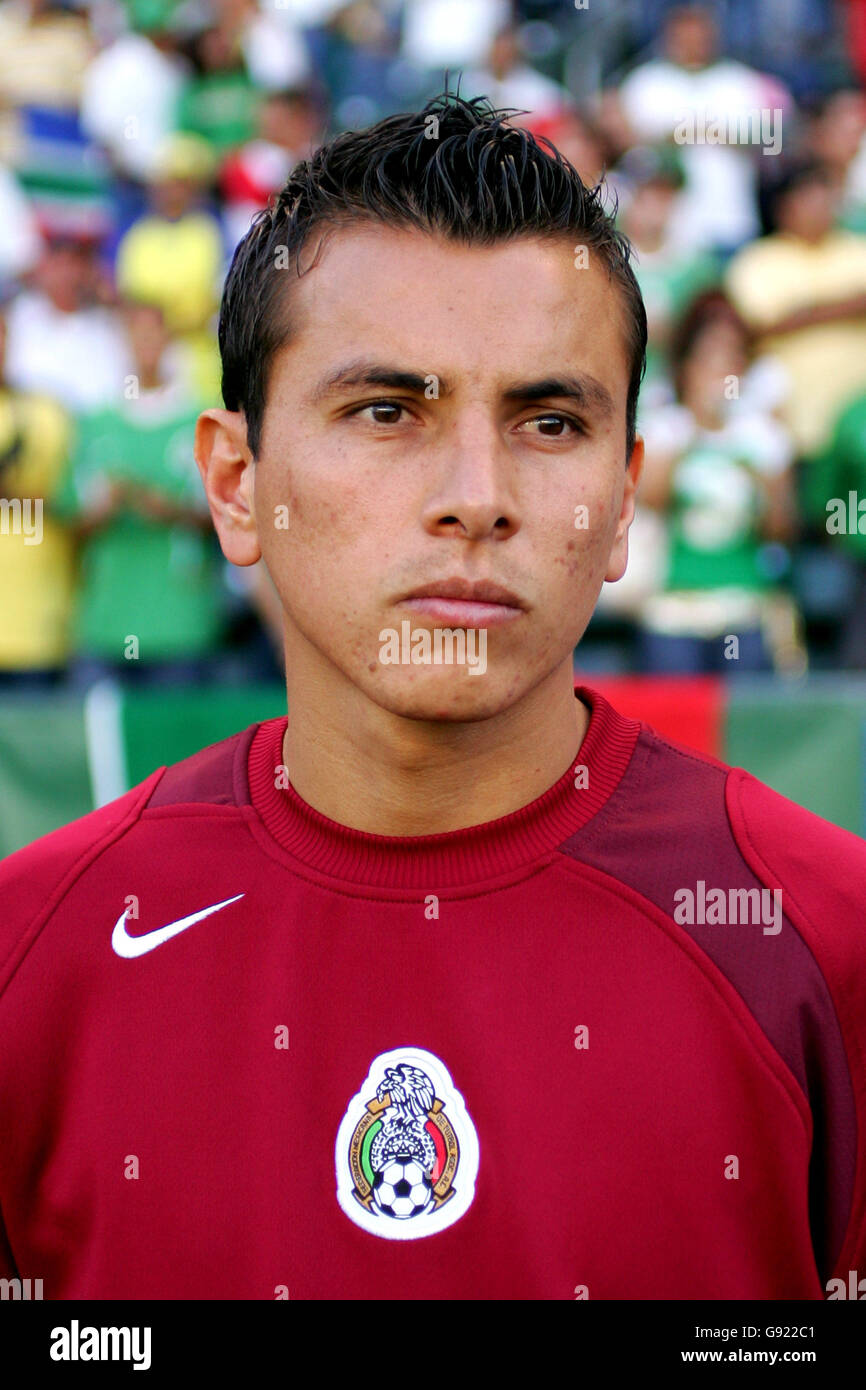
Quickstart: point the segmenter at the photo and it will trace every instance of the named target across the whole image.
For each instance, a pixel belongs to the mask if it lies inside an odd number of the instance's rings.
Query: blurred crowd
[[[638,424],[647,450],[627,577],[605,588],[579,657],[583,669],[718,673],[866,667],[866,0],[730,0],[684,5],[661,0],[348,0],[0,0],[0,688],[69,685],[84,690],[106,673],[143,684],[280,679],[279,603],[262,566],[237,571],[221,560],[191,450],[197,412],[221,401],[216,326],[221,285],[238,240],[296,163],[329,136],[423,104],[449,81],[464,96],[485,95],[568,156],[588,184],[599,184],[633,246],[651,334]]]

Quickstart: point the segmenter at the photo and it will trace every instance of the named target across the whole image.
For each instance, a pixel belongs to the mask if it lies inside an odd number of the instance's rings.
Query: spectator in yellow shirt
[[[784,414],[800,458],[811,458],[825,448],[834,422],[846,400],[866,390],[866,236],[837,227],[838,197],[829,169],[813,160],[792,165],[773,193],[771,211],[776,230],[742,249],[728,266],[727,287],[732,300],[758,338],[758,351],[771,353],[787,370],[792,386]]]
[[[196,359],[196,387],[208,400],[219,396],[220,373],[215,317],[218,308],[224,264],[224,242],[220,222],[202,204],[203,193],[215,175],[215,159],[206,141],[193,134],[174,134],[165,142],[155,162],[150,187],[150,211],[133,224],[119,244],[116,267],[117,288],[124,297],[160,306],[169,330],[184,340]]]
[[[0,595],[0,689],[19,687],[28,688],[55,685],[62,675],[69,655],[69,627],[73,597],[74,545],[68,529],[52,516],[51,506],[67,457],[72,431],[71,416],[51,397],[10,387],[4,377],[5,319],[0,313]]]

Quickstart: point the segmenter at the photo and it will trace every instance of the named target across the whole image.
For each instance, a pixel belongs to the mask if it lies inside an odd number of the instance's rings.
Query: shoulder
[[[830,995],[852,1067],[852,1084],[861,1121],[866,1123],[866,929],[862,905],[866,899],[866,841],[816,815],[779,794],[741,769],[732,769],[726,780],[726,803],[730,825],[741,854],[758,879],[770,889],[778,892],[784,917],[790,920],[816,961]]]
[[[0,896],[5,906],[0,928],[0,994],[44,925],[76,882],[105,849],[121,837],[135,824],[164,769],[158,769],[143,782],[119,798],[38,839],[0,862]]]
[[[852,260],[862,261],[866,259],[866,237],[862,233],[842,228],[838,228],[832,235],[828,243],[828,250],[835,256],[843,256]]]
[[[644,860],[657,866],[675,856],[681,883],[707,876],[707,870],[738,884],[746,867],[762,887],[780,892],[782,910],[814,956],[835,1000],[840,1019],[846,1016],[851,1033],[861,1038],[863,1059],[866,1064],[866,934],[863,905],[866,900],[866,841],[828,821],[777,792],[750,773],[668,738],[643,720],[641,732],[616,810],[619,829],[628,831],[622,843],[617,835],[607,856],[620,878],[630,873],[625,857],[640,833]],[[696,718],[691,733],[700,738],[700,720]]]
[[[124,419],[122,413],[113,406],[100,406],[82,411],[75,415],[71,422],[70,433],[70,452],[76,456],[76,461],[80,463],[85,458],[91,462],[91,455],[99,455],[100,446],[105,447],[112,441],[116,441],[118,433],[124,429]]]
[[[642,722],[643,735],[666,765],[666,775],[693,782],[710,781],[723,790],[726,815],[734,837],[743,856],[768,886],[780,886],[783,878],[805,906],[822,903],[825,913],[844,902],[850,904],[866,897],[866,841],[803,807],[775,790],[742,767],[732,766],[708,753],[701,752],[660,733],[648,723]],[[866,923],[857,926],[857,934],[866,940]]]
[[[731,827],[744,858],[769,887],[780,888],[787,896],[786,908],[818,945],[833,938],[841,943],[847,938],[853,948],[866,955],[866,928],[861,909],[866,895],[866,841],[815,814],[778,793],[741,768],[730,769],[726,781],[726,805]]]
[[[626,74],[621,85],[621,94],[629,98],[638,97],[657,90],[663,91],[679,78],[680,70],[665,60],[656,58],[639,65]]]
[[[138,249],[142,243],[146,243],[159,233],[160,224],[152,214],[144,213],[133,222],[121,236],[118,248],[118,254],[129,254]]]
[[[196,237],[221,239],[222,234],[219,222],[210,211],[201,208],[188,213],[183,220],[182,226],[187,233]]]
[[[855,450],[859,453],[866,442],[866,394],[853,398],[842,410],[835,421],[832,443],[834,449]]]
[[[172,765],[156,768],[148,777],[115,800],[42,837],[0,862],[0,898],[5,906],[0,923],[0,995],[35,940],[85,874],[104,854],[118,849],[136,863],[141,853],[135,832],[145,814],[161,807],[166,836],[177,837],[176,822],[169,813],[174,806],[212,811],[214,806],[238,806],[246,800],[246,754],[259,725],[255,724],[244,731],[212,745]]]
[[[34,291],[25,289],[18,292],[7,304],[4,311],[9,332],[22,329],[46,316],[46,306],[41,297]]]
[[[68,433],[72,425],[72,417],[69,411],[55,398],[41,392],[28,389],[13,389],[5,388],[0,391],[0,407],[6,415],[14,415],[24,428],[39,434],[41,443],[43,435],[48,435],[51,443]]]
[[[796,249],[784,239],[771,233],[758,238],[747,244],[734,255],[727,268],[725,278],[729,286],[734,285],[743,277],[767,265],[772,265],[796,253]]]

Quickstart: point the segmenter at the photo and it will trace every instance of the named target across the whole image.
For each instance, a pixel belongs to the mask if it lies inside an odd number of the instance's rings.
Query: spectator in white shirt
[[[85,72],[81,104],[81,125],[88,135],[106,148],[118,169],[128,176],[145,182],[149,176],[157,150],[173,130],[177,105],[190,66],[178,51],[179,36],[171,30],[172,7],[168,0],[137,0],[130,15],[134,28],[118,36],[93,59]]]
[[[791,106],[790,96],[780,83],[738,62],[718,56],[718,32],[711,10],[699,5],[677,6],[666,17],[662,38],[663,56],[636,68],[620,87],[620,101],[638,144],[675,140],[681,149],[687,183],[679,225],[684,238],[694,245],[731,251],[760,232],[756,195],[758,159],[762,148],[778,153],[785,116]]]
[[[132,369],[127,344],[113,311],[96,303],[94,293],[98,270],[93,241],[49,235],[32,277],[32,287],[21,291],[7,308],[6,378],[13,387],[49,395],[74,412],[96,409],[122,397],[126,377]]]
[[[477,65],[484,61],[494,37],[512,19],[512,7],[509,0],[404,0],[402,56],[412,66],[430,71],[450,67],[465,67]]]
[[[566,89],[523,61],[518,30],[510,24],[496,34],[488,52],[485,67],[465,71],[460,93],[468,98],[485,94],[496,108],[516,108],[542,119],[557,116],[569,102],[569,95]]]

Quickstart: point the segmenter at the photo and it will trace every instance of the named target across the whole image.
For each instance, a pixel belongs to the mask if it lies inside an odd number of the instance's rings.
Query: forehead
[[[350,227],[313,232],[301,256],[301,277],[286,273],[291,338],[274,358],[273,377],[289,375],[305,387],[331,363],[356,355],[401,358],[414,368],[480,384],[541,368],[583,370],[602,380],[613,396],[624,404],[630,375],[623,290],[594,252],[581,249],[578,237],[571,234],[551,239],[523,236],[489,246],[465,245],[431,233],[358,223]]]

